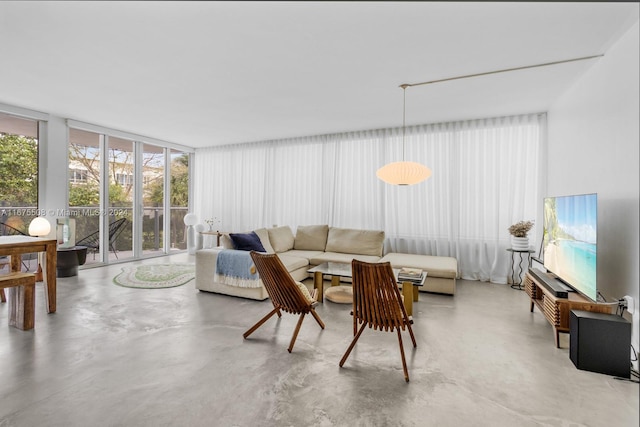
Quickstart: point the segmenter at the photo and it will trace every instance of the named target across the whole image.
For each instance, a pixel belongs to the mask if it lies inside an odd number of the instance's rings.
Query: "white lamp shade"
[[[39,236],[37,237],[45,236],[49,234],[51,230],[51,226],[49,222],[46,218],[42,217],[36,217],[30,223],[28,231],[31,236]]]
[[[185,225],[190,226],[196,225],[198,220],[196,215],[192,213],[189,213],[185,215],[183,220],[184,220]]]
[[[387,183],[395,185],[414,185],[427,179],[431,176],[432,171],[424,165],[414,162],[403,161],[390,163],[380,168],[376,173],[378,178]]]

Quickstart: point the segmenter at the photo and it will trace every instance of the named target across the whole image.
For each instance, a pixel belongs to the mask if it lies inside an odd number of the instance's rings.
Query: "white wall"
[[[639,194],[640,190],[639,161],[639,104],[639,61],[639,27],[637,23],[615,43],[553,106],[548,113],[548,169],[547,184],[548,196],[598,192],[598,289],[608,298],[620,298],[626,295],[634,297],[636,304],[632,336],[632,344],[638,351],[638,310],[640,258],[639,245]]]
[[[68,129],[64,118],[49,115],[45,134],[39,136],[40,144],[40,155],[39,170],[40,184],[38,206],[41,212],[46,212],[46,216],[51,225],[50,237],[55,237],[57,218],[66,216],[65,211],[67,205],[68,183],[68,168],[67,164],[68,152]]]

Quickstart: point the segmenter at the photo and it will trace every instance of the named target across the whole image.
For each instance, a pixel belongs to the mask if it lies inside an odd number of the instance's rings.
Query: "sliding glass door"
[[[170,236],[170,250],[174,251],[186,249],[186,240],[185,227],[183,219],[188,211],[189,201],[189,183],[190,157],[188,153],[172,149],[170,153],[170,217],[169,226],[171,231]]]
[[[189,177],[189,153],[145,142],[82,129],[69,128],[69,216],[75,218],[77,242],[93,245],[86,264],[115,262],[167,254],[171,251],[184,250],[184,225],[182,220],[188,209]]]
[[[142,144],[142,199],[143,203],[142,222],[142,247],[143,255],[152,255],[164,252],[163,238],[165,205],[165,149],[160,147],[149,144]]]
[[[107,140],[108,168],[109,175],[108,184],[108,204],[107,209],[103,216],[108,219],[102,235],[104,252],[108,250],[110,261],[119,260],[126,260],[134,257],[134,220],[136,216],[134,210],[134,200],[136,193],[135,171],[136,167],[135,163],[136,157],[135,153],[136,145],[134,141],[108,136]]]
[[[100,254],[101,208],[102,158],[103,135],[81,130],[69,129],[69,147],[68,160],[69,174],[68,193],[69,217],[75,219],[75,240],[77,244],[87,246],[89,254],[86,260],[87,264],[102,262]]]

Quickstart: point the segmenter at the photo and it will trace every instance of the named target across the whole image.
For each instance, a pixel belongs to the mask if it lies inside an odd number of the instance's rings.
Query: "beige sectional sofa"
[[[393,267],[410,267],[421,268],[428,272],[426,284],[421,290],[450,294],[455,294],[455,281],[457,277],[457,263],[455,258],[392,253],[383,257],[384,241],[385,235],[383,231],[339,228],[326,225],[298,226],[295,236],[290,227],[286,226],[254,230],[266,253],[277,253],[285,266],[295,280],[301,281],[312,276],[306,271],[325,262],[343,262],[350,263],[353,258],[367,262],[389,261]],[[216,271],[217,259],[221,251],[235,248],[228,234],[224,235],[218,248],[197,250],[196,255],[196,288],[200,290],[259,300],[269,298],[266,289],[259,283],[249,286],[241,286],[231,285]]]

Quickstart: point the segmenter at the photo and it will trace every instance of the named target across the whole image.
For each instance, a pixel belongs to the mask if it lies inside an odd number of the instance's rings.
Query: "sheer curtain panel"
[[[402,157],[402,128],[397,128],[345,133],[202,149],[196,150],[194,182],[195,196],[194,210],[201,220],[216,217],[222,220],[221,230],[237,232],[276,225],[290,225],[294,231],[298,225],[326,224],[339,227],[384,230],[386,234],[385,251],[457,257],[461,278],[506,283],[510,270],[510,238],[507,227],[519,220],[538,220],[542,197],[540,172],[544,142],[546,117],[543,113],[517,116],[406,127],[405,158],[428,166],[434,173],[426,182],[411,186],[391,186],[377,179],[375,173],[378,168]],[[534,228],[530,234],[530,241],[536,248],[540,237]]]

